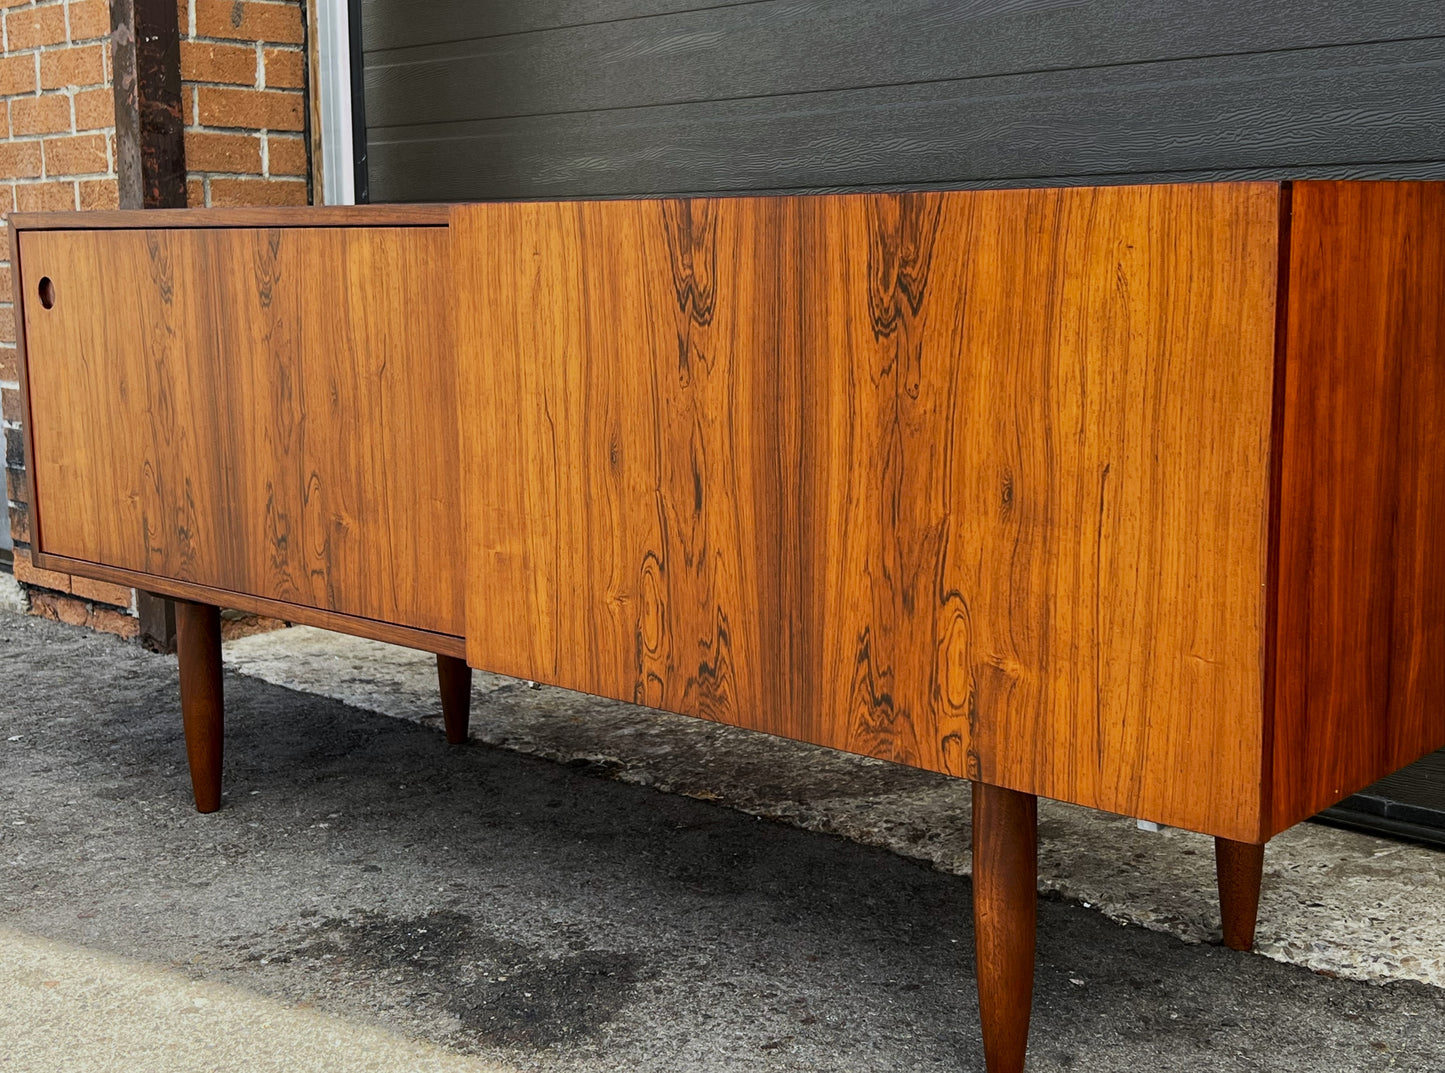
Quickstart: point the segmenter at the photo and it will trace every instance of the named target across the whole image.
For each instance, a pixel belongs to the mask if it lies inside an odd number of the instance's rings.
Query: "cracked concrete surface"
[[[947,780],[501,679],[479,678],[473,728],[507,744],[448,748],[438,730],[430,658],[288,634],[233,642],[228,655],[251,673],[227,673],[227,806],[210,817],[192,811],[179,726],[175,662],[114,639],[40,620],[0,614],[0,926],[6,934],[156,966],[191,981],[235,988],[281,1009],[315,1013],[470,1061],[529,1071],[980,1071],[968,882],[955,874],[967,857],[967,802]],[[1128,926],[1055,893],[1042,899],[1031,1071],[1041,1073],[1175,1069],[1317,1073],[1445,1069],[1445,991],[1410,979],[1367,984],[1174,937],[1214,931],[1208,855],[1180,835],[1154,836],[1105,820],[1090,847],[1061,847],[1082,830],[1051,809],[1045,815],[1045,873],[1058,885],[1070,866],[1169,933]],[[1281,872],[1276,854],[1269,885],[1314,889],[1296,898],[1335,904],[1339,888],[1383,882],[1404,858],[1369,856],[1394,847],[1367,839],[1341,845],[1336,864]],[[1416,876],[1415,912],[1372,911],[1401,932],[1439,911],[1439,873]],[[7,1040],[66,1039],[53,1005],[1,1029]],[[259,678],[313,675],[387,715]],[[134,1062],[86,1064],[62,1050],[20,1070],[139,1068]],[[0,971],[0,1009],[18,983]],[[524,748],[571,758],[564,764],[525,754]],[[1177,854],[1184,879],[1158,864]],[[251,1069],[243,1060],[201,1068]],[[828,836],[840,830],[879,845]]]

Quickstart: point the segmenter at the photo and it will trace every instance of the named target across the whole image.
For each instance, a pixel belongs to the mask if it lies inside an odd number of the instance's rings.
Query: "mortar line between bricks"
[[[276,93],[304,95],[302,87],[289,87],[265,85],[259,85],[255,83],[243,83],[194,79],[185,81],[187,86],[228,90],[242,90],[256,92]],[[102,88],[100,87],[86,87],[90,88]]]
[[[258,44],[267,48],[286,49],[294,51],[304,51],[304,45],[296,42],[213,37],[190,36],[182,40],[187,43],[210,44],[218,44],[244,47],[249,44]]]

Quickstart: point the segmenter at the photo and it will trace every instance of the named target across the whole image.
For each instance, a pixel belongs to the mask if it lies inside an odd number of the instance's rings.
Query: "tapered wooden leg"
[[[178,600],[176,604],[176,639],[184,732],[196,808],[201,813],[215,812],[220,806],[223,741],[223,702],[220,617],[218,607]]]
[[[1262,878],[1264,845],[1241,842],[1217,837],[1215,841],[1216,867],[1221,909],[1224,942],[1230,948],[1244,952],[1253,948]]]
[[[468,738],[472,671],[464,659],[437,654],[438,676],[446,736],[450,744],[465,744]]]
[[[974,781],[973,786],[973,880],[978,990],[987,1073],[1021,1073],[1024,1067],[1031,1010],[1035,957],[1037,854],[1037,797]]]

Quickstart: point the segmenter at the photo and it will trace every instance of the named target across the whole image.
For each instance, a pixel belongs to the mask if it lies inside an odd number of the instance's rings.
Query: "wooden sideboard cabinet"
[[[14,215],[12,233],[36,563],[178,597],[183,710],[198,806],[219,805],[221,710],[217,605],[253,610],[436,651],[450,737],[465,740],[469,666],[488,669],[930,769],[973,780],[975,913],[985,1052],[993,1073],[1022,1069],[1032,984],[1037,794],[1215,835],[1226,943],[1251,945],[1265,843],[1271,836],[1445,743],[1445,183],[1298,182],[390,208]]]

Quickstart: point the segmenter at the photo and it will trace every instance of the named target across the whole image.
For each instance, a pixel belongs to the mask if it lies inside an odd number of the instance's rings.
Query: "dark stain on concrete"
[[[640,958],[630,952],[587,948],[586,942],[574,940],[571,948],[556,952],[494,936],[477,927],[469,914],[440,909],[420,916],[404,918],[363,910],[347,915],[322,918],[302,929],[311,936],[291,950],[271,952],[265,959],[273,963],[334,962],[333,966],[363,977],[385,977],[389,986],[411,991],[454,1015],[462,1027],[448,1043],[455,1049],[474,1052],[491,1047],[522,1047],[537,1050],[591,1038],[620,1014],[642,975]]]

